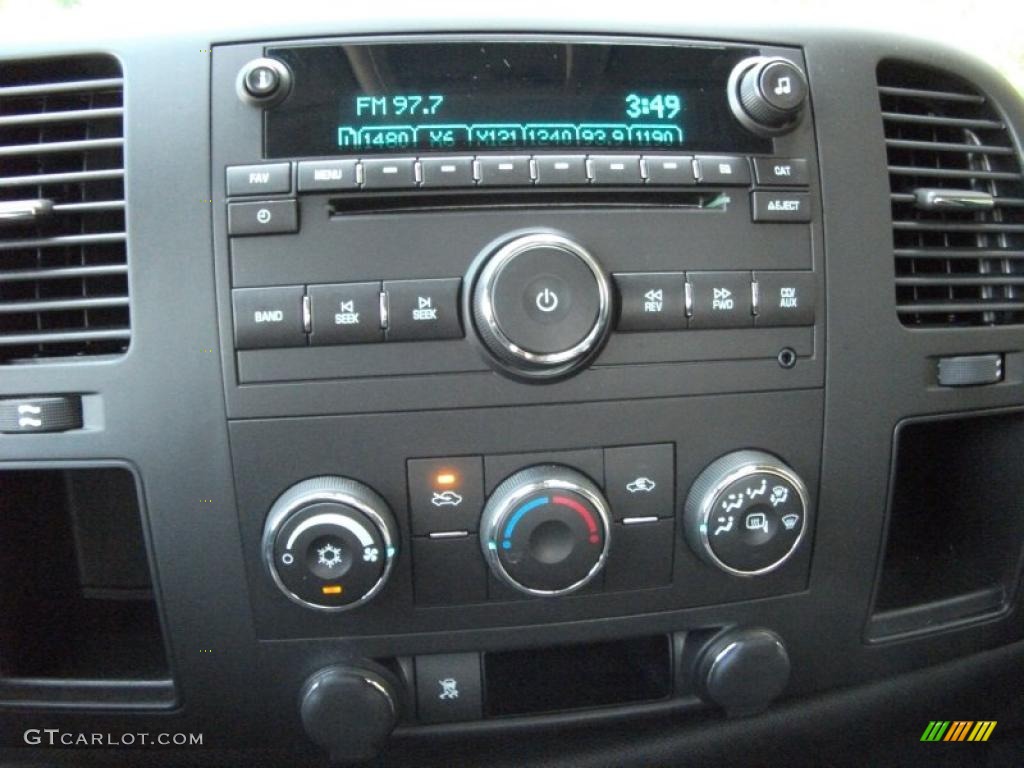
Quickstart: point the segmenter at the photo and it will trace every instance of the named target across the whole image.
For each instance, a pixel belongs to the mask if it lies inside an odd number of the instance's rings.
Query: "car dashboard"
[[[936,741],[965,741],[964,763],[1014,764],[1019,755],[1021,656],[1020,570],[1024,528],[1024,196],[1022,96],[986,63],[929,41],[880,32],[720,21],[397,19],[364,12],[279,19],[174,20],[122,34],[74,31],[6,42],[0,58],[0,759],[17,764],[279,762],[283,764],[477,765],[802,764],[935,759]]]

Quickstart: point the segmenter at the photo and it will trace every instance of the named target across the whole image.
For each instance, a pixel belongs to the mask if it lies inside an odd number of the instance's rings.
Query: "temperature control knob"
[[[306,480],[285,491],[274,503],[267,518],[262,543],[264,560],[273,580],[288,598],[303,606],[326,611],[343,611],[366,603],[379,593],[388,579],[394,563],[398,534],[393,516],[385,501],[369,487],[350,479],[332,476],[322,476]]]
[[[754,57],[740,62],[733,70],[729,83],[729,99],[732,110],[737,118],[748,130],[763,135],[780,135],[794,128],[805,105],[808,91],[807,82],[800,68],[787,59],[776,57]]]
[[[767,573],[779,567],[790,558],[800,544],[808,527],[809,510],[806,487],[796,473],[777,458],[762,451],[743,450],[722,457],[712,463],[698,476],[687,497],[684,514],[684,533],[691,547],[705,561],[733,575],[752,576]]]
[[[598,487],[582,473],[565,467],[549,465],[525,469],[509,477],[494,491],[485,507],[480,527],[480,538],[484,554],[494,574],[502,581],[523,593],[539,596],[565,595],[580,589],[598,574],[604,565],[609,548],[610,520],[607,503]]]
[[[578,369],[593,357],[608,333],[611,310],[611,284],[607,275],[593,256],[578,243],[554,233],[531,233],[511,240],[486,257],[475,280],[472,296],[472,314],[479,337],[500,370],[522,378],[537,379],[558,377]]]

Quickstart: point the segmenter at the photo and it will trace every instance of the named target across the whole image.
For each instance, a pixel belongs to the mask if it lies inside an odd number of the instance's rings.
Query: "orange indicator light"
[[[446,472],[440,473],[436,476],[436,485],[440,487],[448,487],[456,484],[457,480],[456,474],[449,472]]]
[[[340,585],[327,585],[322,587],[322,593],[325,595],[340,595],[343,591],[343,587]]]

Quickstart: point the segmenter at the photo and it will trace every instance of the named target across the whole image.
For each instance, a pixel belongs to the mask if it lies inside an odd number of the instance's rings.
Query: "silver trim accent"
[[[288,599],[302,606],[324,612],[337,613],[353,609],[367,603],[379,593],[391,575],[397,555],[397,543],[392,537],[390,523],[375,509],[366,502],[345,490],[326,488],[311,488],[307,491],[298,493],[281,506],[277,504],[290,493],[306,483],[335,479],[343,480],[369,492],[371,499],[379,499],[378,494],[367,487],[346,478],[321,477],[309,479],[289,488],[274,502],[265,524],[262,542],[262,551],[264,562],[275,584]],[[281,527],[294,513],[311,504],[325,501],[350,506],[368,517],[384,541],[385,566],[378,580],[363,596],[349,604],[338,606],[325,606],[310,602],[292,592],[283,582],[277,570],[274,549],[278,533]]]
[[[914,190],[915,207],[921,210],[964,210],[985,211],[994,209],[996,202],[994,196],[987,192],[967,189],[961,190],[934,188],[919,188]]]
[[[722,478],[701,497],[698,515],[698,530],[701,544],[705,554],[713,564],[730,574],[743,577],[749,577],[766,574],[779,568],[792,556],[803,540],[808,528],[808,521],[810,513],[807,490],[803,482],[792,470],[780,463],[774,464],[752,462],[743,465]],[[800,532],[788,551],[774,563],[755,571],[745,571],[731,567],[718,558],[711,546],[708,534],[708,523],[714,503],[721,492],[734,482],[750,475],[760,473],[773,475],[790,483],[797,491],[803,510]]]
[[[432,532],[428,534],[428,538],[433,539],[451,539],[467,537],[469,535],[469,531],[465,530],[459,530],[455,531]]]
[[[685,314],[687,318],[693,317],[693,292],[692,283],[688,280],[684,283],[685,305]]]
[[[363,186],[365,179],[365,172],[363,162],[360,160],[356,162],[355,169],[355,181],[358,186]]]
[[[593,256],[580,245],[562,236],[549,233],[536,233],[515,238],[498,249],[488,260],[479,278],[479,291],[474,291],[479,312],[495,342],[515,360],[525,362],[536,368],[559,365],[579,359],[591,351],[604,334],[610,318],[611,306],[611,282]],[[504,267],[515,257],[528,250],[540,247],[548,247],[561,250],[581,260],[591,272],[597,284],[599,301],[598,313],[591,329],[581,341],[569,349],[552,353],[533,353],[518,346],[507,337],[499,325],[494,308],[494,283]]]
[[[415,159],[413,164],[414,176],[414,181],[417,185],[422,184],[423,178],[422,164],[419,159]]]
[[[759,282],[755,281],[751,282],[752,314],[756,317],[759,313],[759,303],[760,299],[759,292]]]
[[[485,508],[480,527],[480,540],[484,555],[493,573],[513,589],[528,595],[546,597],[563,596],[579,590],[593,579],[606,563],[611,537],[611,517],[605,501],[596,486],[579,472],[554,466],[549,468],[551,472],[568,475],[569,479],[555,477],[529,482],[516,488],[502,497],[492,506],[494,495]],[[597,512],[604,529],[604,544],[599,558],[583,578],[570,586],[559,590],[541,590],[528,587],[515,580],[505,569],[498,555],[497,549],[491,549],[489,543],[497,541],[496,535],[503,526],[509,513],[516,507],[522,498],[533,492],[555,489],[578,494],[587,500]],[[532,467],[515,474],[533,471],[544,467]]]
[[[623,518],[621,521],[623,525],[632,525],[656,522],[660,519],[656,516],[641,516],[639,517],[633,517]]]
[[[389,324],[389,302],[387,292],[382,290],[379,295],[379,302],[380,324],[381,329],[386,330]]]
[[[307,294],[303,296],[302,307],[302,317],[304,330],[307,334],[311,333],[311,297]]]
[[[528,162],[528,171],[530,176],[531,182],[536,182],[539,177],[539,171],[537,162],[535,158],[531,157]]]
[[[51,199],[30,199],[24,200],[0,202],[0,225],[32,222],[50,215],[55,208]]]

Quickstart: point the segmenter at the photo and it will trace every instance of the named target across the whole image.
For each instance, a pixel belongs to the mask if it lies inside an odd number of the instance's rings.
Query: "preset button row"
[[[458,311],[458,299],[461,283],[459,278],[430,279],[234,289],[232,293],[234,314],[236,349],[245,349],[362,343],[462,338],[463,333]]]

